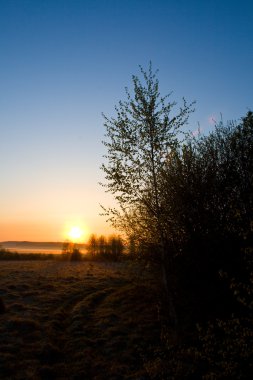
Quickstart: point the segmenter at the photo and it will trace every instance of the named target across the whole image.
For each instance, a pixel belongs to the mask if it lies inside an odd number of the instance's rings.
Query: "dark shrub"
[[[6,310],[6,308],[4,304],[2,299],[0,297],[0,314],[4,313]]]
[[[82,255],[79,249],[75,248],[74,248],[72,253],[70,257],[70,261],[81,261],[82,259]]]

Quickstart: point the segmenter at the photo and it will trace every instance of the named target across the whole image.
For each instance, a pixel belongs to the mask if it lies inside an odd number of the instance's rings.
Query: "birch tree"
[[[161,97],[159,90],[159,81],[157,77],[157,71],[153,72],[151,62],[147,72],[140,66],[141,78],[132,75],[133,89],[133,95],[126,87],[126,101],[120,101],[115,108],[116,115],[110,118],[104,115],[106,134],[103,142],[107,150],[106,161],[102,166],[106,181],[103,185],[107,191],[113,194],[120,208],[104,210],[113,224],[120,225],[121,211],[128,217],[133,209],[142,209],[142,213],[149,222],[145,221],[145,225],[151,224],[157,241],[164,247],[165,243],[165,234],[163,222],[164,218],[161,203],[161,194],[163,190],[159,183],[159,175],[162,171],[170,152],[173,147],[177,146],[180,134],[187,123],[190,114],[193,110],[193,103],[188,105],[183,98],[183,104],[175,114],[176,103],[169,100],[171,93]]]
[[[119,209],[103,209],[113,225],[117,227],[131,223],[131,215],[140,215],[136,223],[146,225],[154,240],[161,247],[161,257],[163,280],[168,299],[170,319],[176,326],[177,320],[172,298],[168,285],[168,271],[169,253],[166,247],[166,236],[164,211],[162,207],[162,195],[163,189],[160,185],[160,177],[171,150],[178,145],[180,133],[188,121],[189,116],[193,109],[193,103],[188,105],[183,97],[183,104],[175,114],[176,103],[169,100],[171,93],[164,96],[160,95],[157,71],[153,72],[151,62],[147,72],[140,65],[141,79],[134,75],[132,76],[133,88],[133,95],[126,87],[126,101],[120,101],[115,108],[116,115],[110,118],[104,115],[104,125],[106,129],[104,144],[107,149],[106,162],[102,165],[102,169],[105,173],[105,183],[103,184],[108,192],[112,193],[119,206]],[[143,224],[142,215],[146,216]]]

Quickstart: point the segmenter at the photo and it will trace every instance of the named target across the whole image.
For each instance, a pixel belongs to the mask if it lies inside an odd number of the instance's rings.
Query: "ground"
[[[6,307],[6,312],[0,315],[0,375],[1,379],[15,380],[60,379],[112,380],[129,379],[144,380],[149,378],[146,369],[146,365],[159,344],[161,330],[159,313],[160,303],[160,294],[157,274],[142,266],[129,262],[110,263],[106,262],[86,262],[76,263],[56,261],[38,262],[24,261],[26,262],[1,262],[0,281],[0,295]]]

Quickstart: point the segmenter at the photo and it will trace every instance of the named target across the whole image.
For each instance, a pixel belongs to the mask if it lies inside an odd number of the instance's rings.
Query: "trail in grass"
[[[15,262],[3,263],[0,278],[0,295],[4,300],[8,312],[0,316],[0,333],[2,338],[0,344],[0,372],[3,379],[121,379],[148,379],[145,369],[145,360],[152,354],[159,343],[160,329],[157,310],[159,303],[158,282],[153,273],[145,269],[140,273],[139,267],[132,263],[97,263],[87,262],[79,263],[57,262]]]

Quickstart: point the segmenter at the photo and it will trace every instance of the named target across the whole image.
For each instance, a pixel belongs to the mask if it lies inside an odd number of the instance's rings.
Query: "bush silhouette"
[[[6,310],[3,300],[0,298],[0,314],[4,313]]]
[[[82,259],[82,255],[79,249],[75,248],[74,247],[72,254],[71,252],[70,261],[81,261]]]

